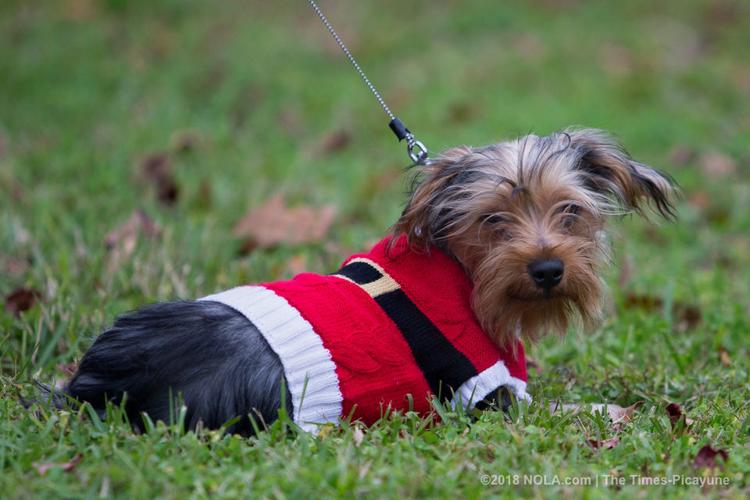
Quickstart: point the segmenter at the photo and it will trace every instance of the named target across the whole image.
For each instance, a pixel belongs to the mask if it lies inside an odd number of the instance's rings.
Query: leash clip
[[[421,141],[417,140],[411,132],[397,117],[393,117],[388,127],[393,131],[399,141],[406,139],[407,145],[407,153],[410,159],[416,164],[422,164],[428,159],[428,151],[426,147]]]
[[[428,151],[424,144],[420,141],[415,139],[413,135],[409,134],[406,139],[407,139],[407,153],[410,159],[416,164],[423,164],[427,160],[428,156]]]

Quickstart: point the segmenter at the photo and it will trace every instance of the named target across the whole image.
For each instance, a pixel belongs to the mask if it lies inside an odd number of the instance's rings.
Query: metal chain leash
[[[366,75],[356,60],[335,30],[332,25],[314,0],[308,0],[310,5],[319,17],[329,32],[346,56],[367,86],[373,94],[384,111],[390,119],[389,127],[400,141],[405,139],[407,144],[407,153],[410,159],[416,164],[422,164],[428,159],[428,150],[421,141],[417,140],[411,132],[392,112],[378,91]]]

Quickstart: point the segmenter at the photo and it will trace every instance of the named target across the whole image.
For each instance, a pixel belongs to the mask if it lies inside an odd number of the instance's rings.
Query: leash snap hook
[[[406,137],[407,141],[407,153],[410,159],[416,164],[423,164],[428,156],[428,151],[424,144],[420,141],[415,139],[413,135],[410,134]]]

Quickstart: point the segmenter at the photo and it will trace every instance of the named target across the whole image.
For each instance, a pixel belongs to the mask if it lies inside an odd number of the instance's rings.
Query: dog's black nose
[[[564,270],[563,261],[556,259],[550,260],[539,260],[531,262],[528,266],[528,272],[534,282],[538,287],[548,291],[560,283],[562,279]]]

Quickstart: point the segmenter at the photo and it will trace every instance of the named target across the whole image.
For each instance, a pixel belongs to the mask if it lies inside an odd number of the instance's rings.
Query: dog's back
[[[119,317],[112,328],[99,336],[83,358],[76,373],[64,389],[65,393],[78,401],[87,402],[103,415],[107,401],[123,405],[130,421],[136,428],[142,428],[142,413],[147,413],[152,420],[173,421],[181,404],[187,406],[186,426],[192,430],[201,422],[206,428],[218,428],[235,417],[240,419],[227,430],[243,434],[253,433],[248,414],[253,415],[261,426],[275,421],[282,403],[283,369],[278,358],[254,326],[243,316],[224,304],[208,301],[191,302],[185,301],[152,305]],[[289,411],[291,398],[287,395],[285,399]]]

